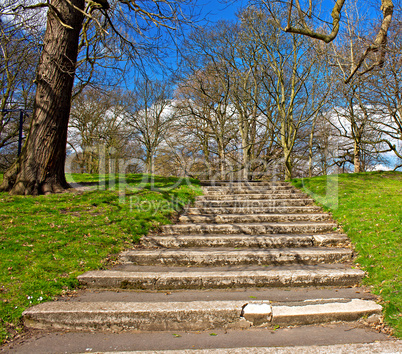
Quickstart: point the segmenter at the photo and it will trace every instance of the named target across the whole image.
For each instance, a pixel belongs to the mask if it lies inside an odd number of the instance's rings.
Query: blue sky
[[[246,6],[249,0],[198,0],[194,9],[194,12],[198,14],[198,20],[195,21],[196,25],[201,26],[207,26],[217,22],[220,20],[235,20],[237,11],[241,8]],[[156,78],[161,80],[165,79],[169,76],[169,72],[162,73],[161,69],[157,66],[152,66],[147,66],[146,71],[150,78]],[[179,59],[177,55],[177,48],[173,44],[169,56],[162,61],[166,64],[173,67],[173,69],[177,67]],[[127,81],[125,81],[125,85],[130,89],[133,82],[130,75],[127,75]],[[195,29],[188,28],[187,31],[191,31]],[[136,71],[131,73],[135,75]]]
[[[238,9],[247,4],[247,1],[242,0],[238,1],[234,0],[230,1],[226,1],[200,0],[199,2],[199,6],[202,6],[202,12],[211,22],[215,22],[222,19],[229,20],[235,19],[235,14]]]

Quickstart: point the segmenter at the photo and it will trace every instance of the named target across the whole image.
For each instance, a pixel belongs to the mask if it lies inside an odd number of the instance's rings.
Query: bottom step
[[[219,329],[202,331],[150,332],[142,332],[124,331],[115,333],[95,332],[53,331],[43,332],[39,335],[25,336],[2,347],[2,352],[24,354],[63,353],[89,353],[137,354],[141,353],[198,354],[309,354],[333,354],[402,353],[402,341],[395,341],[387,335],[367,327],[358,325],[354,321],[321,325],[284,327],[272,330],[263,327],[246,330],[233,330]]]
[[[351,299],[329,299],[327,300],[309,300],[293,303],[272,303],[268,301],[213,301],[144,303],[132,302],[51,302],[38,305],[26,310],[23,314],[24,322],[27,327],[39,329],[96,330],[134,330],[151,331],[184,330],[195,331],[216,328],[245,328],[253,326],[274,326],[303,325],[337,321],[354,321],[364,316],[375,314],[381,314],[382,307],[371,300]]]

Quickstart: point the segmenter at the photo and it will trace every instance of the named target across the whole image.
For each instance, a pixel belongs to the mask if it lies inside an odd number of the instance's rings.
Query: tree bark
[[[354,173],[358,173],[362,172],[361,156],[361,152],[359,144],[357,141],[355,141],[354,146]]]
[[[292,162],[291,153],[292,151],[289,149],[285,148],[284,151],[284,161],[285,175],[285,179],[286,181],[290,181],[292,178],[292,174],[293,166]]]
[[[154,151],[152,150],[147,150],[146,159],[146,173],[149,174],[153,174],[154,172]]]
[[[64,168],[66,155],[67,132],[71,101],[71,97],[74,80],[78,49],[79,35],[82,27],[83,15],[64,0],[52,0],[51,4],[55,10],[49,10],[43,48],[36,78],[37,88],[35,99],[33,116],[27,141],[19,158],[5,174],[0,190],[8,191],[12,194],[18,194],[33,195],[60,192],[69,187],[66,181]],[[83,11],[85,4],[84,0],[71,0],[72,4]]]
[[[313,120],[312,126],[310,131],[309,140],[309,169],[308,167],[309,173],[309,177],[311,178],[313,174],[313,147],[314,139],[315,127],[317,122],[318,114],[316,114]]]
[[[248,137],[249,135],[248,128],[248,122],[244,116],[245,115],[241,114],[239,124],[239,131],[241,136],[242,146],[242,159],[243,165],[242,178],[246,181],[250,180],[249,179],[250,159],[250,146]]]

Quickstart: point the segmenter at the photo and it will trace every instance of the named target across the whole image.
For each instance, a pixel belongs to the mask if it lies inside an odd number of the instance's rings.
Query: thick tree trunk
[[[19,158],[5,174],[0,190],[8,191],[12,194],[30,194],[35,195],[59,192],[68,187],[65,177],[64,170],[66,151],[67,132],[71,100],[71,96],[77,59],[79,35],[82,27],[83,15],[72,7],[64,0],[52,0],[51,4],[57,9],[60,19],[55,18],[54,11],[48,11],[47,24],[44,40],[44,44],[38,69],[37,80],[37,88],[35,100],[33,117],[27,141]],[[84,0],[70,0],[77,8],[84,9]],[[69,25],[72,29],[67,28]]]

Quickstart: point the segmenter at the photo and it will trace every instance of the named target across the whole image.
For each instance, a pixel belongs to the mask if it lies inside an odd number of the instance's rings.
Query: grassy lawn
[[[331,211],[335,220],[341,225],[354,244],[357,254],[356,263],[369,275],[364,280],[365,285],[372,287],[372,292],[381,297],[385,315],[386,323],[394,329],[394,334],[402,339],[402,172],[374,172],[373,173],[343,174],[336,176],[320,177],[292,180],[293,185],[303,189],[327,210]],[[331,193],[327,193],[327,184],[336,187],[338,179],[338,192],[334,188]]]
[[[106,185],[97,186],[98,176],[90,175],[70,175],[69,181],[93,186],[94,190],[77,193],[67,192],[62,194],[33,197],[11,196],[6,193],[0,193],[0,343],[21,330],[21,313],[28,307],[48,300],[78,286],[76,276],[84,272],[104,267],[122,250],[130,247],[151,229],[170,222],[173,213],[201,193],[198,182],[192,179],[190,187],[185,180],[180,182],[177,178],[165,178],[154,176],[152,184],[155,188],[151,188],[150,175],[125,175],[125,183],[117,184],[107,177],[100,180]],[[125,195],[119,194],[117,186],[126,186]]]

